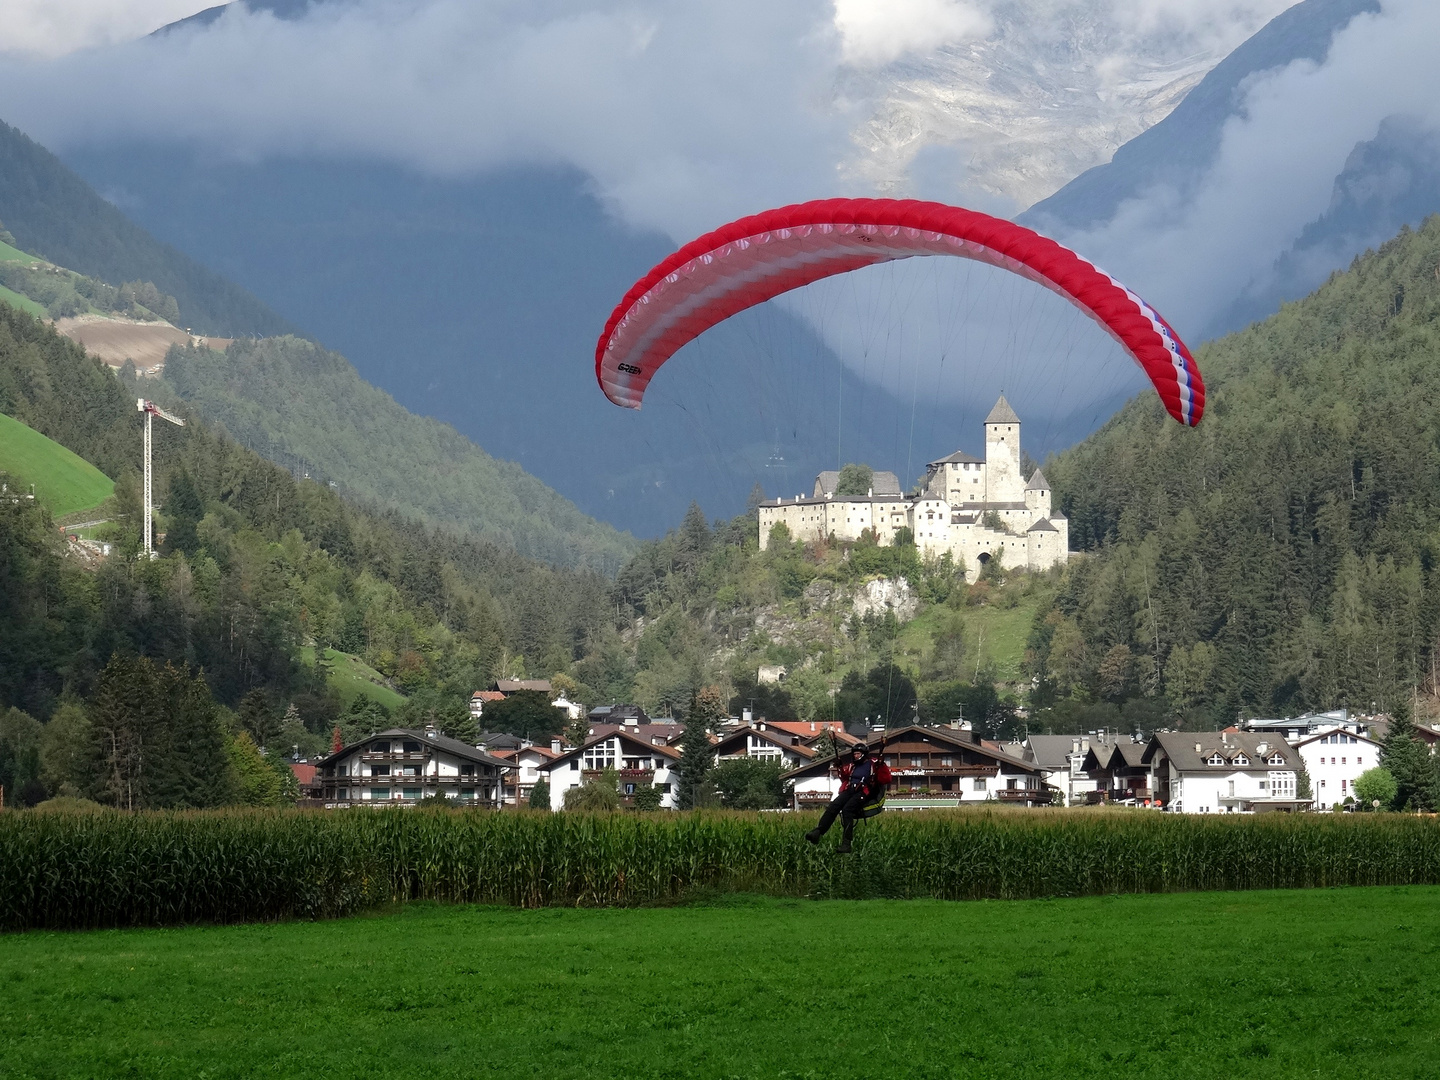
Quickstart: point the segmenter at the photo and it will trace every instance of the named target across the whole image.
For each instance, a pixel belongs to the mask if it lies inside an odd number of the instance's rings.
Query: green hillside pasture
[[[1012,608],[992,603],[965,607],[959,611],[964,623],[968,675],[973,675],[977,664],[981,670],[992,670],[998,683],[1018,683],[1024,676],[1022,665],[1026,645],[1037,611],[1049,606],[1054,594],[1046,588],[1020,598]],[[945,608],[930,607],[905,626],[900,635],[901,652],[921,654],[929,650],[937,623],[951,613]]]
[[[41,319],[49,319],[48,313],[44,306],[29,298],[0,284],[0,300],[16,308]]]
[[[1281,1080],[1301,1077],[1416,1078],[1433,1076],[1440,1047],[1440,888],[1153,896],[954,905],[935,901],[811,902],[720,897],[705,905],[627,910],[522,910],[422,904],[380,917],[256,926],[11,935],[0,939],[0,1013],[14,1037],[0,1041],[0,1073],[10,1078],[132,1076],[187,1078],[355,1076],[441,1080],[452,1077],[663,1078],[1116,1078]]]
[[[113,494],[114,483],[92,465],[69,450],[9,416],[0,413],[0,471],[6,472],[18,484],[34,484],[36,496],[57,517],[97,507]]]
[[[333,649],[327,649],[324,654],[331,667],[327,685],[336,691],[346,708],[358,697],[363,696],[384,706],[393,711],[405,702],[405,697],[385,684],[383,675],[367,665],[359,658]],[[315,661],[315,648],[305,646],[301,651],[302,662],[313,668]]]
[[[3,241],[0,241],[0,261],[33,263],[41,261]]]

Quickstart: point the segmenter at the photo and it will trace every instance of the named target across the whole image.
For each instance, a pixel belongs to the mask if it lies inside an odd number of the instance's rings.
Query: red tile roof
[[[311,785],[317,772],[317,767],[312,764],[291,762],[289,767],[302,787]]]

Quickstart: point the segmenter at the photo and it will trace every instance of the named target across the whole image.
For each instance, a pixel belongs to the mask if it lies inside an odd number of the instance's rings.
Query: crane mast
[[[151,402],[141,398],[137,400],[137,410],[144,414],[143,452],[144,456],[143,481],[143,548],[146,559],[154,559],[156,554],[153,548],[152,456],[152,432],[153,418],[157,416],[177,426],[184,426],[185,421]]]

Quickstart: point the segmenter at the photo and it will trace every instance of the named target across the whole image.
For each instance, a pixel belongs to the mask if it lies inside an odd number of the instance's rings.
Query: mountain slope
[[[1417,233],[1406,231],[1309,296],[1264,322],[1203,348],[1198,357],[1210,391],[1206,417],[1197,429],[1180,429],[1149,397],[1136,399],[1094,436],[1044,467],[1071,522],[1072,542],[1095,553],[1072,568],[1064,593],[1031,639],[1043,698],[1164,704],[1181,717],[1198,708],[1212,720],[1231,722],[1239,710],[1277,715],[1307,708],[1397,706],[1417,692],[1434,703],[1436,647],[1440,637],[1440,416],[1433,407],[1440,390],[1440,217],[1431,217]]]
[[[33,485],[35,497],[57,517],[98,506],[113,494],[114,483],[91,464],[66,448],[7,415],[0,413],[0,472],[8,475],[14,492]]]
[[[299,338],[286,337],[233,343],[224,354],[201,348],[172,351],[163,382],[209,420],[222,423],[236,438],[270,458],[334,482],[343,490],[430,522],[492,539],[558,565],[589,566],[613,575],[633,548],[633,540],[585,516],[571,503],[513,463],[495,459],[447,425],[408,413],[388,394],[364,382],[345,358]]]
[[[326,487],[301,481],[200,420],[155,432],[155,488],[165,546],[160,560],[138,560],[140,424],[134,388],[37,319],[0,305],[0,410],[102,467],[116,478],[115,554],[90,573],[62,556],[49,515],[29,501],[0,501],[0,706],[12,704],[46,717],[63,694],[87,695],[99,668],[117,651],[201,667],[218,697],[232,705],[252,689],[264,692],[263,707],[295,700],[311,730],[328,735],[337,717],[301,652],[310,643],[363,659],[417,701],[427,698],[442,722],[469,716],[465,704],[473,688],[515,666],[522,654],[544,674],[566,669],[586,640],[609,622],[606,582],[591,570],[555,568],[490,542],[430,529],[391,510],[377,512],[348,502]]]
[[[287,467],[306,467],[344,485],[351,493],[426,521],[509,544],[519,552],[567,566],[587,566],[612,574],[633,548],[632,539],[584,515],[567,500],[511,462],[496,459],[441,422],[407,412],[387,394],[365,383],[345,359],[291,335],[283,339],[239,340],[226,361],[208,352],[186,365],[184,380],[172,375],[172,388],[183,397],[193,392],[202,411]],[[174,298],[161,296],[168,317],[184,325],[194,299],[237,302],[248,333],[281,332],[289,325],[243,291],[150,237],[44,150],[11,128],[0,127],[0,210],[20,246],[39,250],[44,236],[62,240],[81,256],[128,273],[154,273],[174,290]],[[0,241],[0,281],[37,294],[0,297],[34,314],[66,314],[48,295],[68,275],[25,269],[32,257]],[[99,279],[74,279],[85,294],[106,299],[69,298],[83,310],[122,307],[136,290],[116,290],[122,278]],[[44,227],[25,232],[25,224],[36,220]],[[27,185],[36,199],[25,201]]]
[[[296,329],[250,294],[166,244],[157,241],[99,195],[52,154],[19,131],[0,121],[0,219],[16,238],[19,247],[85,275],[114,284],[137,280],[149,281],[178,301],[183,324],[201,333],[229,336],[294,333]]]
[[[1191,90],[1169,115],[1116,150],[1110,162],[1085,171],[1054,194],[1025,211],[1017,220],[1046,231],[1086,230],[1112,218],[1123,201],[1139,196],[1145,189],[1163,184],[1184,193],[1195,183],[1216,155],[1225,123],[1234,114],[1238,94],[1248,78],[1302,59],[1321,60],[1327,55],[1333,35],[1360,13],[1380,10],[1379,0],[1304,0],[1279,15],[1217,65]]]

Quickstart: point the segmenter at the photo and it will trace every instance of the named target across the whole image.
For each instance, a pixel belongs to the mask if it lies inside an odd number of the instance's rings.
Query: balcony
[[[424,762],[428,756],[425,751],[417,752],[363,753],[359,755],[360,760],[367,762]]]
[[[1004,803],[1032,803],[1049,804],[1051,797],[1047,790],[1039,788],[1008,788],[996,790],[992,793],[997,801]]]

